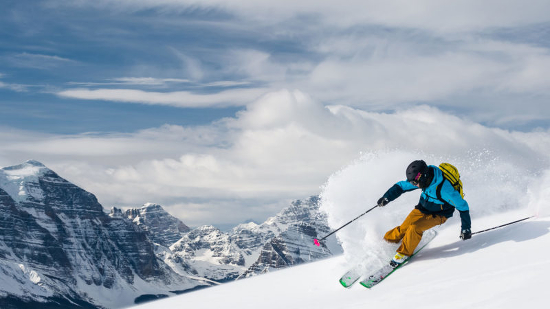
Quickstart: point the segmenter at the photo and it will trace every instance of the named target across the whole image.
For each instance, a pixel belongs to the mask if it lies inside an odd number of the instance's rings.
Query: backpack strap
[[[447,206],[449,206],[453,207],[453,205],[452,205],[442,198],[441,194],[441,190],[444,182],[449,180],[444,178],[442,182],[441,180],[441,183],[437,185],[436,190],[436,194],[437,198]]]

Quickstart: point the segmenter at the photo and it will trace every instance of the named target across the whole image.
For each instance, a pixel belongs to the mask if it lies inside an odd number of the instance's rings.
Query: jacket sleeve
[[[459,211],[461,219],[461,226],[462,230],[471,229],[471,219],[469,213],[469,211]]]
[[[387,200],[392,201],[396,199],[404,193],[418,189],[418,187],[412,185],[412,184],[407,181],[400,181],[391,187],[383,196],[383,197],[389,199]]]
[[[445,181],[442,186],[441,191],[441,197],[448,203],[454,207],[459,211],[462,225],[462,230],[469,229],[471,228],[471,220],[469,212],[469,206],[466,200],[464,200],[458,191],[456,191],[448,181]]]

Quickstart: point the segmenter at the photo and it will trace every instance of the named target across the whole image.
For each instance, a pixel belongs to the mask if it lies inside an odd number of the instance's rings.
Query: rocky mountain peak
[[[46,167],[45,165],[38,161],[34,160],[27,160],[27,161],[22,164],[25,165],[39,167]]]
[[[127,209],[124,216],[143,229],[149,232],[152,239],[155,243],[168,247],[176,242],[186,233],[191,229],[181,221],[164,210],[162,206],[154,203],[146,203],[140,208]],[[117,213],[116,209],[111,211],[111,216],[115,216]]]
[[[12,166],[5,167],[0,170],[2,174],[10,180],[15,182],[18,181],[26,180],[26,181],[38,178],[48,173],[53,173],[53,171],[48,168],[43,164],[37,161],[33,160],[29,160],[24,163]]]
[[[40,162],[34,160],[30,160],[21,164],[0,169],[0,187],[6,191],[16,202],[21,203],[21,207],[34,207],[39,204],[42,211],[48,211],[48,209],[56,209],[64,212],[71,217],[77,215],[77,213],[91,215],[95,216],[102,215],[103,209],[94,195],[84,190],[64,179]]]
[[[47,168],[45,165],[38,161],[34,160],[27,160],[27,161],[21,164],[16,165],[7,167],[4,167],[3,170],[25,170],[31,168],[36,168],[38,169]]]

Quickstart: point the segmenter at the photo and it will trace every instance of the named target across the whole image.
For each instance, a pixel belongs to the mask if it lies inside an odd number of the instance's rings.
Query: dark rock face
[[[24,299],[12,296],[8,296],[6,297],[0,298],[0,308],[5,309],[16,309],[29,308],[52,309],[68,308],[89,309],[94,309],[98,308],[97,306],[79,299],[75,299],[70,297],[54,297],[48,298],[47,302],[28,299]]]
[[[6,288],[7,296],[12,297],[18,296],[44,301],[58,297],[66,296],[85,303],[105,304],[102,300],[92,299],[88,296],[87,286],[92,290],[110,290],[116,287],[132,286],[136,280],[154,283],[158,282],[165,286],[173,285],[191,288],[197,285],[181,278],[156,258],[154,244],[148,237],[148,232],[128,220],[108,217],[94,195],[70,183],[36,161],[29,161],[20,165],[0,170],[0,237],[0,271],[20,285]],[[113,299],[106,302],[118,302],[113,294]]]
[[[183,237],[186,232],[190,231],[190,228],[178,219],[172,216],[159,205],[157,204],[148,203],[139,209],[130,209],[125,211],[122,215],[129,219],[139,226],[143,229],[149,232],[149,236],[154,242],[166,247],[169,247]],[[112,214],[117,210],[112,210]]]

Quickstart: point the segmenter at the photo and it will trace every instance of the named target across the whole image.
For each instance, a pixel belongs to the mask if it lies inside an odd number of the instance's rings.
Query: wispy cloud
[[[86,87],[109,86],[118,86],[122,85],[129,86],[148,86],[165,88],[180,84],[186,85],[197,88],[202,87],[239,87],[248,86],[252,83],[248,81],[234,81],[230,80],[224,81],[218,81],[203,83],[194,82],[188,79],[168,78],[138,77],[122,77],[118,78],[110,79],[104,82],[67,82],[68,85],[82,86]]]
[[[184,74],[193,80],[200,81],[204,77],[205,73],[200,60],[191,56],[187,55],[173,47],[168,47],[177,57],[181,61],[182,67],[182,71],[186,73]]]
[[[211,82],[200,85],[197,86],[206,87],[237,87],[248,86],[252,83],[251,82],[245,81],[218,81],[214,82]]]
[[[440,33],[450,33],[502,27],[519,27],[528,24],[549,22],[550,18],[546,12],[550,11],[550,4],[544,0],[531,1],[527,7],[522,0],[488,1],[481,1],[469,0],[457,2],[451,2],[435,0],[423,0],[412,2],[405,0],[393,1],[389,3],[372,0],[361,1],[347,0],[337,2],[308,0],[298,1],[289,0],[267,1],[241,0],[194,0],[190,1],[168,0],[106,0],[96,1],[50,0],[50,3],[107,8],[121,10],[144,10],[151,9],[183,11],[192,8],[217,9],[231,12],[245,18],[266,23],[275,23],[305,14],[318,16],[334,27],[350,27],[355,25],[376,24],[390,27],[423,29]],[[499,8],[499,14],[488,14],[493,11],[497,4]]]
[[[67,85],[88,86],[106,86],[113,85],[117,86],[121,85],[146,86],[159,86],[166,87],[172,84],[189,84],[190,80],[186,79],[166,78],[139,77],[121,77],[119,78],[110,79],[105,82],[68,82]]]
[[[70,59],[61,57],[54,55],[35,54],[25,52],[21,53],[8,56],[10,64],[19,67],[31,68],[36,69],[50,69],[64,65],[71,64],[77,64],[78,62]]]
[[[30,86],[29,85],[25,85],[10,83],[5,83],[1,81],[0,82],[0,88],[7,89],[18,92],[26,92]],[[2,79],[5,75],[1,73],[0,74],[0,79]]]
[[[116,78],[112,81],[118,82],[122,84],[135,85],[165,85],[169,83],[187,83],[191,82],[187,79],[163,78],[165,79],[146,77],[122,77],[120,78]]]
[[[267,89],[230,89],[216,93],[206,94],[198,94],[187,91],[165,92],[150,92],[141,90],[127,89],[71,89],[58,92],[57,95],[61,97],[88,100],[102,100],[129,103],[137,103],[155,105],[164,105],[187,108],[194,107],[214,107],[243,106],[251,102],[256,99],[267,91]]]
[[[19,92],[23,92],[27,91],[28,86],[27,85],[13,84],[7,84],[0,81],[0,88],[8,89],[14,91]]]

